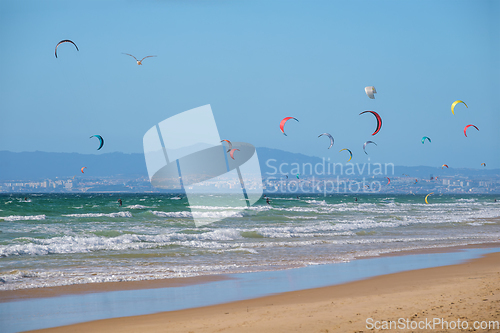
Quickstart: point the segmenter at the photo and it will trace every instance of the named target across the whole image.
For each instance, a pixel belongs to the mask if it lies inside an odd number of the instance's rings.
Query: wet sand
[[[477,320],[479,325],[489,325],[490,330],[477,330],[496,332],[500,330],[497,326],[500,319],[500,253],[490,253],[481,258],[472,260],[462,264],[415,270],[379,276],[363,280],[327,287],[289,292],[270,296],[205,307],[147,315],[107,319],[42,330],[53,332],[260,332],[352,332],[367,331],[391,322],[396,331],[405,331],[399,324],[415,331],[430,331],[428,323],[433,323],[432,331],[441,332],[450,331],[442,321],[447,321],[449,325],[456,325],[457,321],[463,327],[465,320],[470,331],[474,330],[473,326]],[[419,323],[422,329],[415,328]]]
[[[76,295],[92,293],[98,293],[114,291],[129,290],[151,289],[177,287],[189,285],[200,284],[230,279],[230,277],[223,275],[208,275],[206,276],[152,280],[132,281],[115,282],[97,283],[92,283],[53,287],[26,289],[0,291],[0,303],[7,302],[18,301],[36,298],[54,297],[68,295]]]

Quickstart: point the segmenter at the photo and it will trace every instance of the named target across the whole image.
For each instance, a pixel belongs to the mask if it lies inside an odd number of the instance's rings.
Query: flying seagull
[[[137,58],[136,57],[132,55],[127,53],[122,53],[128,55],[132,57],[136,60],[137,64],[138,65],[142,65],[142,61],[147,58],[152,57],[157,57],[155,56],[147,56],[141,59],[142,60],[137,60]]]

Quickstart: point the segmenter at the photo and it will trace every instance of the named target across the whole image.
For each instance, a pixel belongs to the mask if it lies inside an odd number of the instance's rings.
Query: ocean
[[[425,195],[391,195],[383,194],[357,195],[357,202],[354,195],[294,195],[279,194],[269,195],[270,204],[263,198],[247,210],[238,213],[236,207],[228,207],[224,212],[220,208],[200,207],[209,217],[220,213],[223,220],[197,228],[192,220],[187,198],[169,194],[32,194],[28,196],[16,194],[1,194],[0,199],[0,290],[11,290],[114,281],[132,281],[184,277],[203,275],[266,271],[342,262],[408,250],[443,248],[462,245],[499,242],[500,238],[500,204],[493,195],[433,195],[428,198],[429,204],[424,201]],[[123,205],[119,206],[117,199],[122,199]]]

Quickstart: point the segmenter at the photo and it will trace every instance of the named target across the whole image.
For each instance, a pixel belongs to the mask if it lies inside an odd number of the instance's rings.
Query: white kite
[[[365,91],[367,95],[370,99],[375,99],[375,98],[374,94],[377,93],[375,87],[373,86],[367,86],[366,88],[365,86]]]

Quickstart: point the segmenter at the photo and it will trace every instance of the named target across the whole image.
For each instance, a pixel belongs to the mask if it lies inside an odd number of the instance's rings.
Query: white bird
[[[127,53],[122,53],[128,55],[132,57],[136,60],[137,64],[138,65],[142,65],[142,61],[147,58],[152,57],[157,57],[155,56],[147,56],[141,59],[142,60],[137,60],[137,58],[136,57],[132,55]]]

